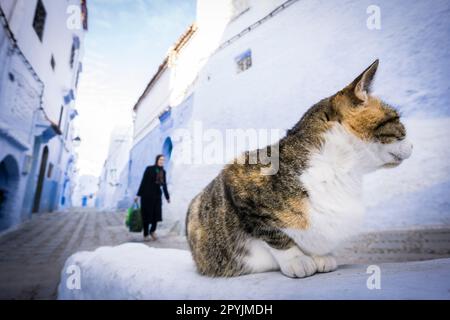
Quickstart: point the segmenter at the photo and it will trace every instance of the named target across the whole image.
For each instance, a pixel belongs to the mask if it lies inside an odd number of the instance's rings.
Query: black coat
[[[139,188],[137,195],[141,197],[141,211],[143,218],[151,223],[156,222],[162,221],[162,215],[161,211],[162,201],[161,197],[162,195],[161,186],[162,188],[166,199],[169,200],[170,198],[167,188],[166,179],[166,173],[164,169],[163,170],[164,177],[163,184],[156,184],[156,165],[153,165],[146,168],[142,179]]]

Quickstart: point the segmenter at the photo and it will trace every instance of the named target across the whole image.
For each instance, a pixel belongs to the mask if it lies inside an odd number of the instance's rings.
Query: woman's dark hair
[[[157,165],[160,158],[165,156],[161,154],[158,154],[155,159],[155,165]]]

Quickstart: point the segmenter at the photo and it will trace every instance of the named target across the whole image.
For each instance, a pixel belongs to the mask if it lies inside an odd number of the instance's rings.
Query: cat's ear
[[[379,60],[377,59],[354,80],[351,84],[347,86],[344,90],[351,98],[356,98],[356,101],[364,103],[368,101],[368,96],[371,91],[371,86],[379,64]]]

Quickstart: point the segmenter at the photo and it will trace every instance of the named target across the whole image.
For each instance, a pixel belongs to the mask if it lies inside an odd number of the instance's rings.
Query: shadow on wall
[[[19,180],[19,168],[17,162],[13,156],[7,155],[0,163],[0,231],[7,229],[11,224],[11,217],[10,213],[14,211],[15,195],[17,191]]]

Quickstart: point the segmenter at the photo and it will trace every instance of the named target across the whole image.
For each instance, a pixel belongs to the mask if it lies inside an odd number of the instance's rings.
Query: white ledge
[[[69,257],[61,273],[61,280],[58,290],[58,299],[450,299],[450,259],[445,259],[417,262],[379,264],[381,272],[381,289],[368,290],[366,282],[370,275],[366,273],[367,265],[341,265],[337,271],[325,274],[319,274],[303,279],[290,279],[277,272],[255,274],[232,278],[210,278],[201,276],[196,272],[190,253],[184,250],[150,248],[143,244],[128,243],[115,247],[102,247],[92,252],[80,252]],[[81,272],[79,279],[77,275],[77,271]],[[68,280],[72,285],[67,285]],[[76,289],[78,283],[80,288]]]

